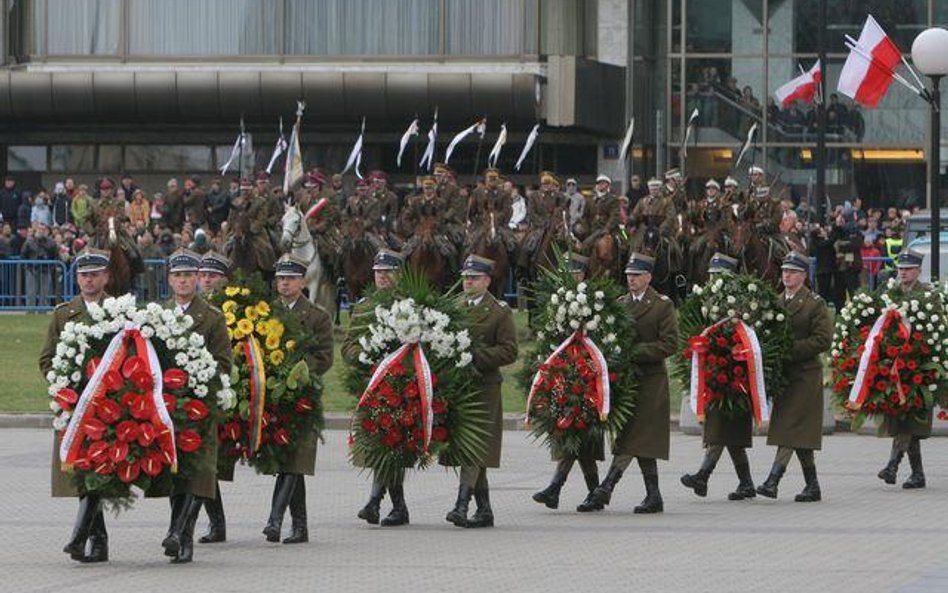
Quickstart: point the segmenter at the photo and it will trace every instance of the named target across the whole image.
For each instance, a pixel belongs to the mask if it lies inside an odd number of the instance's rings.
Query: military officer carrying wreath
[[[735,410],[731,416],[719,408],[710,407],[705,409],[705,419],[703,425],[703,443],[705,447],[705,456],[700,469],[696,473],[683,475],[680,480],[683,485],[693,490],[696,495],[703,497],[707,495],[708,481],[726,447],[731,458],[739,481],[737,489],[728,495],[728,500],[736,501],[755,497],[756,493],[751,473],[746,449],[752,447],[753,418],[750,412],[739,413]],[[736,273],[739,261],[722,253],[715,253],[711,259],[708,270],[711,281],[723,273]]]
[[[663,501],[659,488],[657,459],[668,460],[670,440],[669,426],[670,418],[669,386],[665,360],[676,352],[678,343],[678,326],[677,317],[672,301],[649,286],[654,258],[633,252],[625,268],[629,293],[620,298],[633,318],[638,342],[628,348],[633,351],[633,360],[639,367],[639,389],[635,415],[616,438],[612,449],[613,461],[604,480],[577,509],[582,512],[598,510],[610,503],[613,489],[634,458],[638,460],[646,489],[646,498],[634,509],[634,513],[658,513],[663,511]]]
[[[309,338],[301,347],[305,351],[304,359],[311,373],[322,375],[328,371],[333,361],[333,340],[332,317],[325,309],[307,300],[303,294],[304,279],[309,263],[293,254],[285,254],[277,262],[275,269],[278,298],[273,303],[274,309],[286,311],[300,322],[303,334]],[[304,475],[314,475],[318,435],[312,433],[302,438],[295,452],[279,469],[275,483],[270,516],[263,532],[269,542],[279,542],[285,510],[289,507],[292,523],[291,534],[282,540],[284,544],[302,543],[308,541],[306,498]]]
[[[814,459],[814,450],[821,449],[823,402],[823,367],[820,355],[831,347],[833,335],[833,323],[825,302],[804,285],[810,266],[810,258],[793,251],[783,259],[782,272],[785,304],[790,317],[793,344],[787,365],[794,370],[792,380],[782,393],[775,395],[768,433],[767,444],[778,447],[772,468],[766,481],[757,488],[757,493],[768,498],[776,498],[779,483],[795,450],[800,462],[806,483],[804,490],[794,498],[798,502],[812,502],[822,500]]]
[[[39,358],[39,367],[45,377],[52,369],[52,363],[62,331],[68,322],[91,323],[92,319],[88,312],[87,304],[92,303],[100,304],[106,296],[105,287],[109,280],[110,254],[106,251],[89,248],[76,255],[75,264],[80,294],[69,301],[56,307],[49,325],[45,342]],[[108,561],[108,538],[99,495],[90,493],[81,496],[72,484],[68,475],[62,471],[59,454],[61,440],[58,431],[54,431],[53,452],[51,467],[51,491],[53,497],[79,497],[79,508],[72,537],[63,550],[74,560],[87,563]]]
[[[879,472],[878,477],[888,484],[896,484],[898,468],[903,456],[907,453],[911,468],[911,475],[902,485],[903,489],[914,489],[925,488],[926,480],[922,463],[920,440],[931,436],[932,430],[933,414],[930,409],[925,420],[909,418],[902,419],[886,418],[883,424],[884,433],[893,438],[890,458],[886,466]],[[924,255],[912,249],[906,249],[898,255],[896,262],[899,284],[904,293],[915,293],[931,291],[931,286],[918,280]],[[942,315],[944,312],[935,312]]]
[[[230,373],[232,362],[230,341],[223,315],[220,311],[206,302],[197,292],[198,275],[201,263],[201,256],[189,250],[179,249],[168,258],[168,280],[173,297],[165,303],[166,307],[191,317],[193,321],[191,330],[205,339],[206,348],[213,356],[217,364],[217,372],[225,374]],[[162,543],[166,556],[172,556],[172,563],[187,563],[193,560],[193,532],[197,516],[204,500],[216,498],[217,438],[208,438],[203,441],[200,449],[195,454],[196,461],[194,473],[188,479],[175,479],[170,497],[172,512],[169,533]],[[210,434],[217,435],[216,422],[212,422]],[[216,402],[212,399],[207,399],[208,407],[216,408]],[[212,408],[211,417],[216,413]]]
[[[464,294],[463,306],[467,312],[471,326],[473,364],[480,374],[478,383],[481,399],[488,415],[488,432],[485,455],[479,464],[461,467],[458,497],[454,508],[446,515],[446,520],[460,527],[493,527],[494,519],[489,499],[487,468],[499,468],[503,431],[503,411],[501,389],[502,376],[499,368],[516,362],[518,351],[516,330],[511,310],[505,303],[496,299],[488,292],[494,261],[471,254],[463,264],[462,271]],[[468,518],[468,507],[472,494],[478,508],[472,517]]]
[[[397,526],[409,523],[409,512],[405,500],[403,482],[404,474],[397,478],[393,484],[384,485],[373,472],[373,477],[369,500],[356,516],[372,525],[380,524],[380,506],[387,489],[393,506],[388,516],[381,520],[381,526]],[[376,254],[373,264],[374,279],[376,291],[389,291],[395,287],[398,273],[404,262],[403,258],[397,253],[383,248]],[[367,298],[358,302],[353,308],[350,320],[350,326],[342,347],[342,354],[346,360],[358,360],[362,350],[353,330],[361,324],[370,322],[376,304],[371,299]],[[364,466],[363,459],[353,459],[355,465]]]

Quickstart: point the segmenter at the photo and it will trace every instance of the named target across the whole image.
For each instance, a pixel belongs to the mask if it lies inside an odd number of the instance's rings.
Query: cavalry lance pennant
[[[365,117],[363,117],[361,127],[360,133],[347,160],[346,166],[341,173],[344,175],[348,170],[354,166],[356,175],[359,179],[363,178],[359,170],[361,163],[363,140],[365,125]]]
[[[420,162],[419,163],[419,167],[426,168],[430,171],[433,164],[434,153],[437,141],[438,127],[438,109],[436,108],[434,113],[434,117],[432,126],[428,133],[428,144]]]
[[[501,151],[507,140],[507,132],[506,123],[502,124],[500,133],[488,157],[488,167],[495,168],[500,156]]]
[[[482,140],[486,132],[486,118],[483,118],[459,133],[451,140],[447,149],[444,164],[449,164],[451,157],[456,146],[468,136],[473,133],[478,133]]]
[[[401,161],[405,148],[406,148],[411,137],[419,135],[419,119],[416,117],[402,136],[400,142],[396,162],[397,166],[401,167]]]
[[[515,165],[515,169],[519,171],[523,162],[535,143],[538,137],[540,124],[536,124],[528,136],[523,149]]]

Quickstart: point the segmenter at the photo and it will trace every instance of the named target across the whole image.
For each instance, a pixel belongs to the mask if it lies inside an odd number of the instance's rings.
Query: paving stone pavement
[[[645,493],[634,465],[620,483],[607,511],[589,516],[573,511],[585,494],[578,466],[565,487],[558,512],[530,501],[530,494],[545,485],[553,469],[547,453],[523,432],[506,432],[503,468],[489,472],[497,527],[480,530],[459,529],[443,521],[455,498],[457,478],[440,467],[408,477],[406,488],[412,524],[402,528],[370,527],[354,517],[366,498],[368,479],[346,464],[345,433],[331,430],[319,451],[316,478],[306,478],[312,542],[296,546],[266,543],[261,532],[268,512],[272,480],[239,466],[235,482],[222,487],[228,522],[228,543],[197,546],[193,565],[170,566],[159,544],[167,527],[168,505],[162,500],[141,501],[117,518],[108,517],[111,563],[80,566],[60,551],[71,531],[75,501],[49,498],[48,465],[51,443],[48,430],[0,430],[0,534],[0,591],[13,593],[70,591],[172,592],[381,591],[563,591],[612,590],[696,592],[891,591],[909,593],[948,591],[948,526],[942,521],[948,501],[948,439],[930,439],[922,444],[930,487],[912,492],[883,484],[874,476],[888,457],[889,441],[866,436],[836,435],[824,439],[824,450],[816,456],[825,500],[815,504],[793,503],[792,496],[802,488],[802,476],[795,460],[781,486],[779,499],[727,502],[726,495],[737,483],[726,454],[711,481],[708,498],[700,499],[678,484],[680,474],[696,469],[701,459],[700,438],[673,433],[671,461],[659,463],[666,512],[658,516],[633,515],[632,510]],[[757,438],[750,457],[756,480],[764,479],[774,451]],[[203,516],[196,532],[205,530]]]

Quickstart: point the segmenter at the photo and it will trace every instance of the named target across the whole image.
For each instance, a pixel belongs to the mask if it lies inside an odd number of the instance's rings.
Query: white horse
[[[289,199],[285,201],[282,222],[281,248],[285,252],[289,252],[305,261],[309,262],[304,281],[305,286],[309,288],[309,297],[312,302],[322,305],[332,314],[335,307],[334,285],[325,281],[324,274],[324,269],[314,240],[307,225],[304,215],[297,205]]]

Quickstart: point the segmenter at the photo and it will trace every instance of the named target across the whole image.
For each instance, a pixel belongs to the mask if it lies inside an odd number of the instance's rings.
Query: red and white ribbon
[[[433,425],[432,403],[433,399],[433,383],[429,364],[420,343],[415,342],[404,344],[384,358],[378,365],[360,399],[357,407],[361,406],[384,379],[389,375],[391,367],[399,363],[411,352],[415,373],[415,379],[420,394],[422,421],[424,429],[424,451],[427,452],[430,442]]]
[[[529,421],[531,406],[533,397],[546,375],[543,369],[548,367],[552,362],[558,358],[563,351],[576,340],[590,356],[596,376],[594,400],[601,421],[605,421],[611,409],[611,388],[609,378],[608,364],[604,355],[594,341],[581,330],[577,330],[562,342],[544,362],[533,378],[530,391],[528,395],[526,409],[526,420]]]
[[[68,469],[75,463],[82,445],[84,434],[82,430],[84,420],[94,412],[96,403],[106,394],[106,386],[102,380],[108,371],[119,372],[126,358],[129,340],[134,344],[136,353],[146,364],[145,372],[150,375],[152,387],[149,389],[154,409],[161,425],[168,431],[171,445],[170,450],[172,473],[177,471],[177,455],[174,441],[175,435],[173,422],[167,410],[163,397],[163,380],[160,362],[151,340],[142,336],[137,325],[128,323],[123,330],[118,332],[112,339],[94,372],[82,392],[63,435],[59,454],[63,468]]]
[[[735,323],[735,333],[744,352],[751,355],[746,358],[748,369],[749,393],[754,420],[758,425],[769,420],[770,411],[766,395],[762,350],[755,329],[741,320],[728,318],[720,321],[706,328],[700,335],[700,339],[693,338],[690,345],[692,362],[691,366],[690,399],[691,408],[700,421],[704,419],[707,396],[705,365],[708,350],[707,335],[723,323],[730,322]]]
[[[863,350],[855,379],[846,405],[849,409],[858,410],[866,400],[875,378],[874,373],[870,374],[869,370],[873,358],[877,357],[884,335],[885,324],[890,320],[898,324],[899,337],[908,342],[911,335],[911,324],[895,309],[886,309],[875,321],[863,345]],[[896,384],[901,395],[900,380],[897,366],[893,364],[892,370],[895,375]]]

